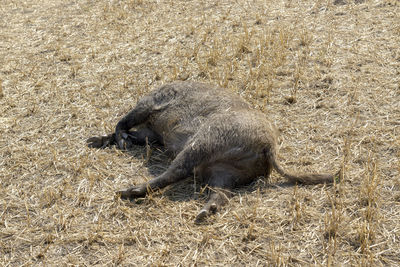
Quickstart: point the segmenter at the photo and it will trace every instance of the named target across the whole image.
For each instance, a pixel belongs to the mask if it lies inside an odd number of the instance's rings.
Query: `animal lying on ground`
[[[283,170],[278,161],[276,155],[277,151],[276,130],[274,126],[261,111],[256,110],[238,96],[226,89],[194,82],[174,82],[160,87],[138,101],[137,105],[124,117],[117,123],[115,133],[105,136],[88,138],[88,146],[99,148],[116,145],[121,149],[128,149],[134,144],[140,145],[157,142],[164,146],[173,159],[167,171],[145,183],[134,186],[118,192],[122,198],[136,198],[143,197],[150,191],[160,189],[184,179],[193,173],[205,184],[211,188],[208,201],[198,214],[195,221],[199,221],[217,210],[224,204],[231,189],[237,186],[248,184],[260,176],[268,177],[273,169],[291,182],[307,184],[332,183],[336,175],[326,174],[293,174]]]

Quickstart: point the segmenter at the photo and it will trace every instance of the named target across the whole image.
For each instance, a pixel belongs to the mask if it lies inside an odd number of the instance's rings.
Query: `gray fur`
[[[193,82],[176,82],[160,87],[138,101],[137,106],[118,122],[115,133],[105,137],[93,137],[88,140],[90,147],[105,147],[116,143],[120,149],[124,149],[133,144],[145,144],[146,137],[151,142],[157,142],[164,145],[173,158],[171,165],[164,173],[144,184],[139,185],[120,191],[121,197],[126,198],[144,197],[148,191],[162,188],[185,178],[195,172],[197,177],[201,178],[203,182],[213,188],[208,202],[196,217],[198,222],[210,213],[215,211],[224,203],[232,188],[252,182],[258,176],[268,176],[273,169],[293,183],[297,182],[306,184],[331,183],[335,176],[327,174],[308,174],[298,175],[289,173],[283,170],[276,158],[276,131],[274,125],[267,119],[265,114],[255,109],[234,93],[226,89]],[[136,130],[130,131],[134,126]]]

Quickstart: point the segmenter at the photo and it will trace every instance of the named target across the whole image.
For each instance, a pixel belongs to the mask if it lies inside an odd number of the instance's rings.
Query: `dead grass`
[[[41,265],[210,265],[215,266],[264,265],[346,265],[395,266],[400,264],[400,6],[397,0],[333,1],[117,1],[21,1],[1,0],[0,10],[0,264],[6,266]],[[274,173],[268,183],[260,180],[247,188],[239,188],[226,209],[199,226],[192,223],[204,197],[192,185],[193,179],[150,196],[139,203],[131,203],[117,199],[113,193],[129,184],[142,182],[161,172],[169,162],[161,152],[138,147],[131,155],[115,150],[92,150],[85,146],[86,137],[111,132],[119,118],[129,110],[144,93],[161,84],[176,79],[204,81],[230,88],[267,114],[281,130],[280,156],[287,169],[326,171],[343,167],[343,182],[332,186],[288,186]]]

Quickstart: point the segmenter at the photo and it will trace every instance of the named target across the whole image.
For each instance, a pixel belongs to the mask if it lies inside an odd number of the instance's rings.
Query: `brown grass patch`
[[[345,1],[108,1],[21,1],[1,0],[0,12],[0,264],[5,266],[40,265],[211,265],[216,266],[239,265],[400,265],[400,6],[398,1],[385,0]],[[190,180],[147,197],[139,203],[122,201],[113,193],[129,184],[142,182],[162,171],[169,162],[156,148],[150,153],[140,146],[130,155],[113,149],[101,150],[88,149],[85,144],[86,137],[111,132],[119,118],[128,111],[143,94],[160,84],[177,79],[203,81],[230,88],[267,114],[281,130],[280,156],[287,169],[325,171],[343,167],[343,182],[334,186],[286,186],[274,172],[268,184],[262,180],[246,188],[239,188],[226,209],[199,226],[192,223],[204,197]]]

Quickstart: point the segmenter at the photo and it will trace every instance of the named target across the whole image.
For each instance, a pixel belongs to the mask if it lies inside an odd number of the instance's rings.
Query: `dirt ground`
[[[305,265],[348,266],[400,266],[400,2],[396,0],[344,0],[264,1],[258,0],[178,1],[0,0],[0,266],[44,265],[49,266],[114,266],[301,266]],[[164,170],[170,161],[159,148],[139,147],[128,153],[112,149],[97,150],[86,147],[86,139],[94,135],[111,133],[119,119],[132,108],[142,95],[160,85],[173,80],[195,80],[227,87],[264,112],[280,129],[280,160],[287,170],[333,172],[343,167],[343,182],[334,185],[298,186],[288,184],[274,171],[269,179],[262,177],[249,186],[237,189],[234,196],[223,210],[199,225],[193,222],[206,197],[192,178],[135,202],[121,201],[114,191],[150,179]]]

